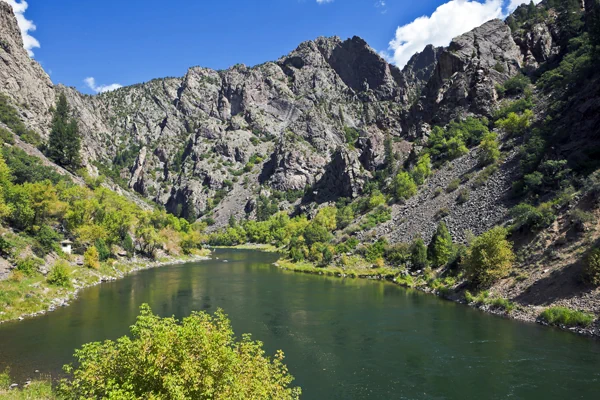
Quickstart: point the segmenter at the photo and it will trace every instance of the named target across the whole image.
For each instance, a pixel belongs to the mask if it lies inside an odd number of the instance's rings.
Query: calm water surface
[[[236,333],[248,332],[265,343],[266,350],[272,354],[278,349],[284,349],[287,364],[307,399],[600,399],[600,343],[560,331],[498,318],[428,295],[406,290],[387,283],[335,278],[289,273],[268,265],[276,260],[274,255],[250,251],[218,250],[211,261],[146,270],[118,281],[86,289],[72,305],[42,317],[15,323],[0,325],[0,370],[9,365],[16,379],[34,378],[36,369],[45,374],[59,375],[63,364],[71,362],[73,350],[86,342],[117,338],[127,333],[137,314],[140,304],[147,302],[159,315],[185,317],[195,310],[213,311],[222,307],[230,317]]]

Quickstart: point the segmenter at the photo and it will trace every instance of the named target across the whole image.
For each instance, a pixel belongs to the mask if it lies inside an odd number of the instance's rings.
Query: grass
[[[540,318],[552,325],[564,325],[570,327],[587,327],[591,325],[595,317],[591,314],[576,310],[572,310],[565,307],[551,307],[541,312]]]
[[[516,308],[516,304],[504,298],[498,297],[490,297],[489,291],[483,291],[474,296],[470,291],[465,291],[464,297],[468,304],[473,304],[479,306],[487,305],[492,307],[498,309],[502,310],[509,314]]]
[[[232,249],[253,250],[257,250],[274,253],[279,252],[280,249],[274,245],[268,244],[260,244],[249,243],[233,246],[212,246],[215,248],[228,249],[226,248]]]
[[[0,399],[13,400],[45,399],[46,400],[56,399],[56,396],[52,392],[52,384],[48,381],[34,381],[26,387],[19,389],[10,390],[9,387],[12,382],[8,370],[0,374]]]

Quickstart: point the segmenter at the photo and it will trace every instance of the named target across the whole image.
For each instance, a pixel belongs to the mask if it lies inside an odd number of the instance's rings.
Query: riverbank
[[[19,279],[7,279],[0,282],[0,303],[6,305],[0,312],[0,324],[9,321],[22,320],[42,315],[55,310],[60,307],[68,306],[77,296],[80,291],[86,288],[98,285],[104,282],[114,281],[136,272],[142,270],[209,259],[210,250],[200,250],[197,254],[186,256],[170,256],[154,260],[147,258],[140,258],[113,260],[102,264],[98,270],[91,269],[78,266],[71,266],[71,279],[69,287],[57,286],[49,284],[46,277],[40,273],[32,276],[24,276]]]
[[[281,259],[273,264],[284,270],[301,273],[330,276],[339,278],[364,279],[387,281],[402,287],[414,289],[471,307],[487,313],[524,322],[534,323],[571,332],[600,340],[600,320],[594,316],[595,321],[587,327],[579,326],[570,326],[563,324],[551,324],[543,319],[540,314],[553,307],[542,307],[516,303],[494,294],[486,291],[473,295],[467,290],[463,289],[463,282],[453,277],[441,278],[433,274],[429,276],[423,275],[412,275],[396,269],[384,267],[374,268],[366,263],[358,264],[346,269],[331,266],[319,267],[307,262],[295,263],[289,260]]]

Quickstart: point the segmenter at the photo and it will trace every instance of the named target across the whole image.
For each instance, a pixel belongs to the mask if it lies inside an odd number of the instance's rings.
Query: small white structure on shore
[[[68,254],[72,254],[72,244],[74,243],[68,240],[63,240],[61,243],[61,249],[63,253]]]

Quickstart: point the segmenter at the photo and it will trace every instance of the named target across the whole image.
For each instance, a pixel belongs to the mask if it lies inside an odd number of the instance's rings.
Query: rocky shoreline
[[[421,292],[437,296],[438,297],[474,308],[486,313],[522,322],[533,323],[539,324],[551,328],[555,328],[577,334],[583,336],[595,339],[600,339],[600,320],[596,319],[589,327],[571,327],[563,325],[552,325],[538,317],[543,308],[532,306],[517,304],[516,309],[509,313],[499,308],[489,304],[478,305],[474,303],[470,304],[465,300],[462,292],[449,295],[444,294],[427,286],[423,285],[412,287],[403,284],[396,279],[381,275],[358,274],[356,278],[382,281],[386,281],[405,288],[417,290]],[[293,272],[317,275],[325,275],[324,271],[319,271],[316,267],[314,271],[298,270],[294,270],[283,267],[277,262],[272,264],[279,268]],[[340,273],[330,275],[339,278],[354,278],[348,275]]]
[[[211,258],[208,256],[195,255],[183,258],[179,257],[174,257],[158,261],[152,261],[148,259],[143,259],[135,258],[122,263],[126,265],[133,265],[133,268],[124,273],[115,268],[117,276],[103,275],[98,275],[98,280],[90,284],[76,285],[64,296],[53,299],[48,308],[33,313],[23,314],[16,318],[0,321],[0,324],[17,321],[22,321],[26,319],[44,315],[54,311],[60,307],[65,307],[69,305],[71,301],[77,298],[78,293],[84,289],[102,284],[102,283],[115,281],[136,272],[160,267],[170,265],[177,265],[186,263],[207,260]]]

